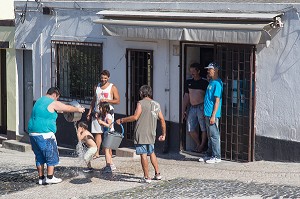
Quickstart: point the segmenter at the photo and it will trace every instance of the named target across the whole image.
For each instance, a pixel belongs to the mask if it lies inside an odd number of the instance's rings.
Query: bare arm
[[[164,117],[161,111],[160,111],[158,115],[158,117],[160,121],[162,130],[162,135],[157,139],[160,141],[164,141],[166,136],[166,125]]]
[[[215,116],[217,112],[219,106],[220,100],[220,98],[219,97],[215,97],[215,102],[214,107],[210,121],[210,124],[214,124],[215,122]]]
[[[59,101],[55,101],[53,102],[48,106],[48,110],[52,112],[55,110],[55,111],[60,112],[79,112],[83,113],[85,110],[85,108],[83,107],[76,107],[69,105],[67,105]]]
[[[96,100],[96,91],[97,85],[95,85],[94,88],[94,93],[93,98],[91,102],[89,112],[87,114],[87,120],[90,120],[90,116],[94,108]]]
[[[137,105],[134,115],[123,118],[116,120],[116,122],[117,124],[129,122],[137,121],[140,116],[142,112],[142,107],[140,103],[137,103]]]
[[[101,125],[105,126],[106,127],[110,127],[110,126],[112,122],[112,120],[111,119],[107,119],[107,123],[103,121],[99,118],[97,118],[98,123]]]
[[[186,112],[187,106],[188,106],[190,102],[189,93],[185,93],[183,98],[182,109],[182,119],[185,119],[187,114]]]

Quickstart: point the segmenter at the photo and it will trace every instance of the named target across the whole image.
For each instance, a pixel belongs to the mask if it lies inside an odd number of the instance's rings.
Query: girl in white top
[[[114,121],[113,117],[110,113],[110,107],[109,103],[105,102],[101,102],[99,107],[100,115],[97,119],[98,123],[102,126],[102,130],[104,133],[108,133],[109,132],[114,131],[114,125],[112,124]],[[105,154],[106,163],[106,167],[104,167],[103,172],[107,173],[111,172],[116,169],[116,168],[112,161],[112,149],[106,148],[104,148]]]
[[[91,127],[91,133],[93,133],[94,134],[97,146],[97,152],[94,157],[95,158],[101,157],[100,156],[100,148],[102,141],[102,129],[97,120],[94,113],[95,113],[99,112],[99,108],[98,104],[101,102],[108,102],[110,105],[111,110],[113,110],[113,106],[111,105],[116,105],[120,103],[120,99],[117,87],[111,83],[109,82],[110,76],[110,75],[109,71],[105,70],[101,71],[100,81],[101,82],[94,86],[94,94],[93,99],[91,103],[89,111],[87,115],[87,119],[88,121],[92,120]],[[114,115],[112,112],[112,117],[114,117]]]

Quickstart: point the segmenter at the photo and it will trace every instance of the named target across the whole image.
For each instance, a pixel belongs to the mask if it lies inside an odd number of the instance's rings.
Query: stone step
[[[118,148],[116,151],[116,156],[121,157],[128,157],[135,158],[139,158],[139,155],[136,155],[136,152],[134,148]]]
[[[6,140],[2,142],[2,147],[7,149],[20,151],[21,152],[26,152],[31,151],[31,145],[27,143],[20,142],[16,140]]]
[[[16,140],[6,140],[2,142],[2,147],[7,149],[20,151],[21,152],[26,152],[31,151],[31,145],[30,143],[26,143]],[[64,147],[58,146],[58,150],[60,155],[67,156],[76,156],[76,151],[77,150]]]
[[[16,140],[4,140],[2,143],[2,147],[7,149],[20,151],[21,152],[26,152],[31,151],[31,145],[28,143],[23,142]],[[124,157],[139,158],[139,157],[136,153],[134,148],[118,148],[116,151],[116,156],[120,157]],[[70,156],[74,157],[78,155],[76,155],[76,150],[74,149],[58,146],[59,154],[65,156]]]
[[[1,145],[3,141],[7,140],[7,136],[4,134],[0,134],[0,143]]]

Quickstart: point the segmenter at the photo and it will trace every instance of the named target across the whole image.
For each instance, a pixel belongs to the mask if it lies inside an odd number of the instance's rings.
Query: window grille
[[[85,104],[89,104],[93,98],[94,90],[94,86],[99,82],[100,76],[103,66],[103,60],[102,43],[80,42],[62,41],[53,40],[51,43],[51,49],[52,81],[52,85],[60,88],[61,93],[60,100],[67,101],[71,101],[76,100],[81,103]]]

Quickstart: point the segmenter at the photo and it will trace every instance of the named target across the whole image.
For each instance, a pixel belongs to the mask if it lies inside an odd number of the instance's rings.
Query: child
[[[97,117],[98,122],[102,127],[103,125],[103,131],[104,133],[108,133],[110,131],[114,131],[113,121],[113,117],[110,113],[110,107],[109,103],[105,102],[101,102],[99,108],[100,112],[100,116]],[[115,170],[116,170],[116,168],[112,161],[112,149],[104,148],[105,153],[106,165],[103,170],[104,173],[110,173]]]
[[[93,157],[97,151],[97,146],[93,136],[87,129],[88,129],[88,125],[84,122],[79,122],[77,131],[77,135],[78,141],[84,143],[88,148],[88,149],[84,155],[84,159],[87,164],[87,169],[84,169],[83,172],[92,172],[93,170],[91,166],[91,161],[93,158]]]
[[[140,89],[140,96],[142,100],[138,101],[134,115],[123,118],[116,120],[116,123],[119,124],[129,122],[137,121],[134,134],[134,142],[136,149],[136,154],[141,156],[141,160],[142,168],[144,173],[144,177],[140,180],[143,182],[150,183],[151,179],[149,175],[148,161],[147,156],[150,156],[150,159],[155,171],[154,180],[159,180],[162,178],[159,172],[157,159],[154,150],[154,145],[156,137],[157,120],[160,120],[161,127],[162,131],[162,135],[159,136],[158,141],[165,141],[166,131],[166,126],[165,121],[158,102],[152,100],[152,91],[151,87],[147,85],[143,85]]]

